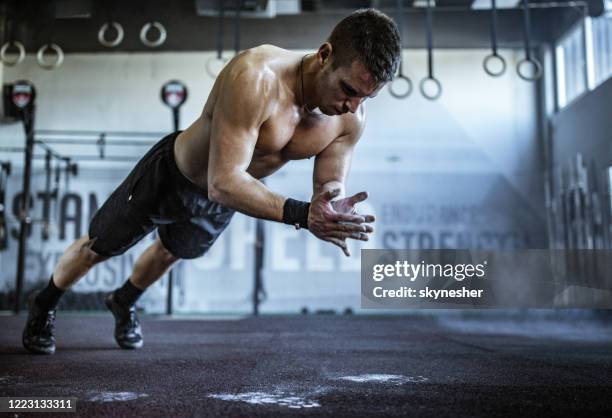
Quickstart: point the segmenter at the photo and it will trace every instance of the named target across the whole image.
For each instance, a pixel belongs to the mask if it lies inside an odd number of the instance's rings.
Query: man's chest
[[[297,112],[293,113],[286,112],[272,117],[260,128],[258,140],[256,146],[256,154],[274,156],[285,161],[309,158],[318,154],[330,144],[341,132],[341,119],[327,116],[300,118]]]

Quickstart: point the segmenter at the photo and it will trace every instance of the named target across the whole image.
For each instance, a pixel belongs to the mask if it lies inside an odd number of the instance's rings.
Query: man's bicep
[[[344,184],[349,173],[351,164],[353,151],[363,132],[365,127],[365,108],[362,106],[359,113],[350,116],[345,126],[344,134],[338,137],[316,156],[313,176],[313,190],[316,195],[320,187],[327,183],[334,182]]]
[[[315,191],[323,185],[330,182],[335,182],[344,183],[350,169],[354,146],[356,141],[351,138],[342,139],[338,138],[316,156],[313,175],[313,186]]]
[[[244,172],[249,166],[259,134],[259,130],[266,117],[268,99],[261,94],[262,85],[252,84],[256,81],[252,75],[243,74],[225,82],[213,114],[210,138],[209,167],[208,174],[209,182],[226,175],[233,171]]]
[[[209,165],[208,175],[209,180],[217,176],[221,176],[226,172],[231,169],[246,171],[250,162],[258,136],[258,131],[257,127],[251,126],[247,123],[237,124],[232,122],[231,118],[226,118],[223,111],[216,111],[213,117],[210,136]]]

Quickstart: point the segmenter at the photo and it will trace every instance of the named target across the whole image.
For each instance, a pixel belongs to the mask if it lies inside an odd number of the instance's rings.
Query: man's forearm
[[[345,188],[344,183],[337,181],[330,181],[322,184],[315,184],[313,188],[313,196],[311,200],[316,196],[324,192],[333,191],[331,190],[340,189],[339,195],[332,200],[342,199],[345,195]]]
[[[209,198],[227,207],[253,217],[280,222],[283,222],[283,208],[286,198],[283,196],[272,191],[268,188],[260,181],[246,173],[239,178],[229,179],[226,178],[223,184],[209,185]]]

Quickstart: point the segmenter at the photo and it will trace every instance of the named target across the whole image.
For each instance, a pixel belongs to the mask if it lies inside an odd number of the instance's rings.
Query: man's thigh
[[[168,136],[160,141],[148,151],[146,155],[141,159],[125,179],[114,191],[92,218],[89,228],[89,236],[93,241],[92,250],[98,254],[105,256],[113,256],[120,255],[134,245],[155,228],[152,216],[159,211],[159,189],[165,174],[165,150],[171,143],[172,137]]]
[[[154,224],[143,214],[140,214],[130,207],[130,196],[133,191],[131,185],[134,181],[134,177],[128,176],[124,182],[115,190],[95,214],[90,223],[89,230],[89,236],[93,241],[91,249],[96,253],[105,256],[114,256],[122,254],[134,245],[155,228]]]

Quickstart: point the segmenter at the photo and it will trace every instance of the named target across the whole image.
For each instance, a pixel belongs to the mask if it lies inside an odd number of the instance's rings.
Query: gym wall
[[[600,171],[597,176],[603,177],[603,171],[612,165],[612,119],[610,115],[610,105],[612,101],[612,77],[592,91],[575,100],[552,118],[552,138],[554,146],[553,158],[555,166],[566,165],[569,159],[574,157],[577,153],[581,153],[587,162],[593,161]]]
[[[480,65],[487,49],[435,50],[436,74],[443,86],[443,96],[436,102],[427,101],[416,90],[406,100],[393,99],[385,87],[375,99],[367,101],[368,123],[354,156],[347,192],[369,191],[368,207],[377,215],[376,232],[365,248],[423,248],[462,247],[499,249],[547,247],[535,85],[519,79],[512,69],[523,53],[510,50],[501,50],[510,67],[503,77],[491,78],[485,74]],[[159,89],[168,79],[179,79],[189,87],[189,97],[181,111],[182,129],[198,116],[214,81],[204,72],[204,63],[213,53],[142,53],[134,54],[68,54],[62,67],[54,72],[40,69],[31,55],[17,68],[4,68],[3,82],[30,79],[38,89],[36,129],[170,132],[171,114],[159,99]],[[264,286],[268,297],[261,306],[261,312],[294,312],[305,306],[311,309],[360,309],[359,244],[351,242],[352,258],[345,258],[338,249],[285,225],[265,222]],[[249,312],[252,308],[254,220],[238,214],[229,229],[205,257],[180,263],[176,268],[174,312]],[[35,224],[27,246],[30,250],[26,265],[26,291],[46,280],[59,255],[79,233],[85,233],[90,216],[129,171],[133,163],[79,162],[80,173],[63,191],[57,210],[51,211],[56,225],[50,241],[41,241],[40,224]],[[123,282],[138,254],[150,243],[148,238],[124,255],[98,266],[74,287],[75,298],[65,300],[63,309],[90,309],[77,297],[112,289]],[[300,199],[310,199],[313,160],[293,162],[265,181],[273,190]],[[6,295],[14,289],[17,241],[12,237],[8,249],[0,254],[1,309],[8,309]],[[148,312],[164,312],[167,282],[164,278],[147,291],[138,304]],[[426,72],[425,50],[404,50],[404,66],[416,87]],[[16,167],[8,185],[9,222],[13,230],[18,227],[13,208],[21,177],[22,154],[12,156]],[[0,141],[7,146],[22,146],[24,132],[19,124],[0,127]],[[35,160],[33,192],[44,190],[44,173],[41,160]],[[142,156],[144,147],[123,147],[108,152]],[[56,147],[62,154],[82,153],[80,146]],[[34,206],[33,217],[41,217],[40,205]]]

